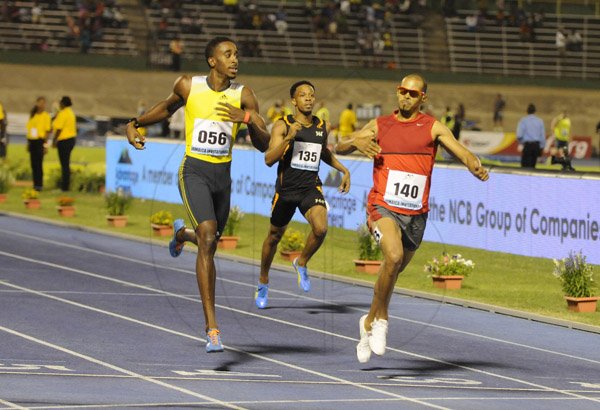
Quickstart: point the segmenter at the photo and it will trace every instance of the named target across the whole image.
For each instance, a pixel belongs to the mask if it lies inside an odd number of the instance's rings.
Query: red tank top
[[[374,158],[373,177],[373,187],[369,193],[368,200],[369,205],[380,205],[394,212],[409,215],[416,215],[425,213],[429,211],[428,202],[432,173],[437,147],[432,139],[431,130],[436,119],[431,116],[421,113],[413,120],[408,122],[402,122],[397,119],[397,111],[390,115],[377,117],[378,135],[377,143],[382,147],[381,152]]]

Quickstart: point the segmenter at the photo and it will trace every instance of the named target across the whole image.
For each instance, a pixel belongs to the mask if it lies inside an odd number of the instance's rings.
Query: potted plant
[[[219,239],[218,244],[218,248],[223,249],[235,249],[239,240],[239,236],[236,236],[240,223],[244,216],[245,215],[241,208],[237,206],[233,206],[230,210],[229,214],[228,219],[225,226],[223,231],[223,235]]]
[[[445,252],[439,257],[435,258],[425,264],[425,271],[430,273],[435,287],[445,289],[460,289],[462,285],[462,281],[464,277],[469,275],[473,271],[475,264],[470,260],[466,260],[459,254],[450,255]]]
[[[37,191],[32,188],[28,188],[23,191],[22,195],[23,201],[27,209],[39,209],[41,205],[41,201],[39,199],[39,192]]]
[[[9,167],[3,164],[0,168],[0,204],[6,201],[8,191],[10,190],[11,186],[14,181],[12,174]]]
[[[109,192],[105,193],[105,202],[108,215],[106,216],[109,225],[116,227],[124,227],[127,225],[128,217],[125,212],[132,202],[132,197],[122,189],[118,189],[117,191]]]
[[[57,210],[60,216],[65,217],[71,217],[75,216],[75,207],[74,205],[75,199],[71,197],[65,196],[61,196],[57,198]]]
[[[597,302],[600,297],[595,296],[596,287],[593,278],[593,267],[586,262],[586,258],[581,252],[577,253],[571,251],[568,257],[560,260],[553,260],[554,264],[554,275],[561,281],[562,287],[569,310],[576,312],[595,312],[597,307]]]
[[[280,255],[285,259],[292,261],[296,258],[299,257],[305,245],[305,239],[303,234],[299,231],[292,228],[288,228],[284,234],[280,242]]]
[[[355,267],[356,271],[371,274],[378,274],[382,262],[381,260],[381,250],[378,244],[372,235],[367,225],[363,224],[357,229],[358,238],[359,258],[354,260]]]
[[[169,236],[173,234],[173,215],[169,211],[161,210],[151,215],[150,220],[151,225],[154,235],[159,236]]]

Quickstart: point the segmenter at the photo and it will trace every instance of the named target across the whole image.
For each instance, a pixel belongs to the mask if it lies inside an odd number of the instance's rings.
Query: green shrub
[[[5,165],[0,165],[0,194],[2,194],[6,193],[10,190],[11,186],[14,181],[14,179],[9,167]]]
[[[292,228],[288,228],[282,238],[280,244],[281,250],[286,251],[297,251],[303,249],[305,245],[305,239],[303,234],[299,231]]]
[[[367,260],[381,260],[381,250],[370,231],[366,224],[362,224],[357,231],[358,237],[359,260]]]
[[[588,297],[595,296],[595,292],[596,286],[593,279],[593,269],[591,265],[586,262],[586,258],[581,252],[577,253],[572,251],[567,258],[559,260],[554,259],[554,270],[553,274],[561,281],[564,294],[571,297]]]
[[[132,196],[120,189],[115,192],[107,192],[105,195],[105,202],[108,214],[112,216],[119,216],[124,215],[126,210],[128,209],[132,202]]]
[[[226,224],[224,228],[223,235],[228,236],[235,236],[239,227],[239,225],[245,214],[241,209],[241,208],[237,206],[233,206],[230,210],[228,218]]]

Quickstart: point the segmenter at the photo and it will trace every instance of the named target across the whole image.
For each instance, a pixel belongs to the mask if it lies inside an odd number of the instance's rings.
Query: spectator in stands
[[[521,163],[521,167],[526,168],[535,168],[536,166],[537,160],[545,146],[545,129],[543,120],[535,115],[536,109],[535,105],[530,103],[527,108],[527,115],[521,118],[518,124],[516,134],[522,152]]]
[[[568,51],[581,52],[583,48],[583,40],[581,35],[579,31],[574,29],[572,29],[568,35],[567,37],[566,44],[566,48]]]
[[[168,21],[166,17],[162,17],[159,23],[157,32],[159,40],[160,39],[166,39],[167,37],[167,33],[169,25]]]
[[[280,5],[277,10],[275,14],[275,26],[278,33],[279,34],[284,34],[287,30],[288,26],[287,19],[287,14],[284,9],[283,6]]]
[[[7,132],[7,117],[6,113],[2,104],[0,102],[0,159],[5,159],[7,154],[7,148],[9,140]]]
[[[237,0],[223,0],[223,4],[224,6],[225,12],[233,14],[238,12],[239,10],[239,1]]]
[[[76,117],[72,109],[72,102],[69,96],[63,96],[60,101],[60,110],[54,120],[52,125],[54,134],[52,146],[57,148],[61,166],[61,180],[60,187],[63,192],[69,191],[70,187],[70,156],[75,144],[77,134],[76,121]]]
[[[473,15],[467,15],[465,18],[465,24],[468,32],[476,32],[478,28],[478,19],[476,14],[471,14]]]
[[[506,106],[506,103],[501,94],[497,94],[495,101],[494,99],[493,116],[494,131],[503,131],[503,113]]]
[[[43,189],[43,158],[47,150],[47,139],[52,130],[50,114],[46,110],[46,99],[43,97],[38,97],[34,106],[31,110],[29,119],[26,126],[27,149],[29,153],[33,180],[33,189],[40,191]]]
[[[565,56],[567,40],[567,34],[563,27],[559,26],[555,36],[555,44],[560,57],[564,57]]]
[[[41,23],[42,19],[42,14],[43,14],[41,6],[39,5],[37,1],[36,0],[33,4],[31,11],[31,21],[34,25],[35,24]]]
[[[66,43],[67,47],[73,47],[74,45],[79,43],[80,35],[80,29],[78,25],[74,21],[72,17],[67,15],[66,18],[67,30],[66,39]]]
[[[356,130],[357,124],[357,117],[355,112],[353,109],[353,103],[348,103],[347,107],[341,113],[339,118],[338,133],[338,141],[347,137]]]
[[[171,70],[177,72],[181,71],[181,60],[184,48],[184,44],[179,35],[176,35],[169,45],[169,49],[171,56]]]
[[[442,0],[442,10],[444,17],[450,18],[452,17],[456,17],[457,15],[455,3],[455,0]]]

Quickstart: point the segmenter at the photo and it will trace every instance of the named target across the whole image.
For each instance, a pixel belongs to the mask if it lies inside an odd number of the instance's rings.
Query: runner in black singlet
[[[269,147],[265,154],[265,163],[270,166],[278,162],[276,189],[272,204],[271,224],[267,237],[263,243],[260,278],[255,297],[257,308],[265,308],[268,303],[268,273],[278,245],[296,209],[300,210],[311,226],[311,230],[301,255],[292,262],[297,273],[299,286],[307,293],[310,289],[310,282],[306,266],[309,260],[319,248],[325,238],[327,230],[327,210],[318,173],[321,160],[344,174],[339,189],[343,193],[348,193],[350,186],[350,173],[335,157],[327,147],[327,137],[330,126],[311,113],[315,102],[315,88],[309,81],[300,81],[292,85],[290,91],[291,101],[295,108],[295,113],[277,121],[273,126]]]

